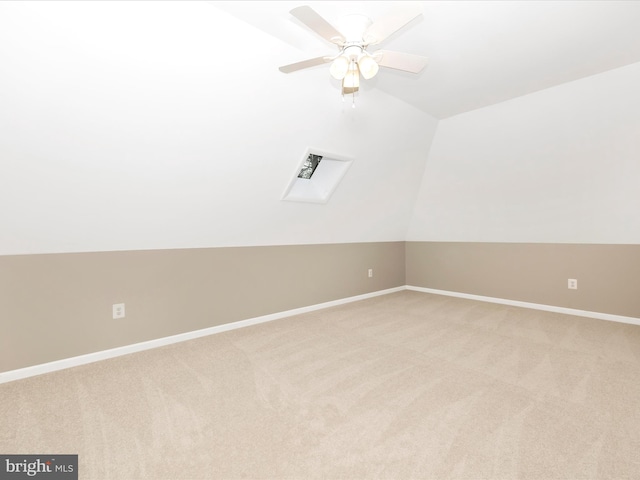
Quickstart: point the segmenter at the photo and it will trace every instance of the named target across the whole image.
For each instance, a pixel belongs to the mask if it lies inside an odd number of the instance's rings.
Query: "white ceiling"
[[[574,1],[421,1],[423,15],[371,51],[381,48],[422,55],[429,58],[429,65],[419,76],[385,68],[362,88],[361,94],[366,95],[367,89],[376,88],[410,104],[435,117],[441,119],[560,84],[640,61],[640,1]],[[292,7],[308,5],[335,26],[341,16],[354,13],[365,14],[375,21],[386,13],[395,2],[327,1],[282,1],[278,2],[248,1],[213,1],[213,5],[300,50],[299,56],[284,58],[273,56],[273,68],[312,57],[336,53],[336,47],[326,42],[289,14]],[[313,69],[326,69],[328,74],[328,64]],[[304,81],[299,71],[288,75],[297,75]],[[325,83],[317,88],[328,88]],[[259,52],[260,44],[254,47]]]
[[[434,239],[433,235],[470,240],[558,240],[557,232],[535,239],[525,229],[544,226],[549,204],[559,211],[570,240],[602,240],[582,229],[598,210],[618,223],[590,222],[594,229],[614,232],[614,241],[635,240],[638,229],[628,229],[628,211],[618,205],[637,205],[635,188],[640,74],[640,2],[423,2],[424,14],[380,47],[428,56],[432,62],[419,77],[387,69],[363,85],[355,108],[340,101],[340,83],[329,76],[327,65],[284,75],[278,66],[329,53],[334,48],[288,14],[299,2],[126,1],[122,2],[0,1],[0,226],[0,255],[14,254],[228,246],[389,241],[404,241],[416,206],[434,207],[433,192],[446,192],[436,210],[449,219],[447,225],[434,224],[428,210],[415,240]],[[355,160],[326,205],[282,201],[281,197],[311,147]],[[364,12],[376,20],[389,9],[389,2],[315,2],[310,4],[331,23],[344,14]],[[592,77],[441,122],[437,120],[588,75]],[[510,197],[504,195],[506,184],[513,190],[527,170],[546,174],[552,186],[536,177]],[[509,177],[495,175],[495,160],[509,166]],[[448,168],[439,173],[426,167],[439,161]],[[475,230],[464,215],[478,211]],[[460,180],[460,168],[472,177],[466,184]],[[537,193],[541,185],[548,190],[544,203]],[[508,238],[502,228],[525,234]],[[484,226],[501,217],[493,232]],[[593,74],[632,63],[602,75]]]

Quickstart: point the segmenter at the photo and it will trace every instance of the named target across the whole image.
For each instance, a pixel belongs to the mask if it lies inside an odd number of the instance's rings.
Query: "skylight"
[[[312,153],[310,153],[304,163],[297,178],[309,179],[311,178],[317,167],[323,157],[321,155],[317,155]]]
[[[282,200],[299,202],[326,203],[351,165],[352,159],[344,156],[320,151],[313,149],[308,149],[301,161],[299,161],[292,178],[283,195]]]

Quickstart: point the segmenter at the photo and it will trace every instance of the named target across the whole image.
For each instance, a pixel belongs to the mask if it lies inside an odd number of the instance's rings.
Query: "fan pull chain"
[[[352,95],[352,108],[355,109],[355,92],[353,92]],[[345,96],[344,91],[341,96],[342,98],[342,102],[345,103]]]

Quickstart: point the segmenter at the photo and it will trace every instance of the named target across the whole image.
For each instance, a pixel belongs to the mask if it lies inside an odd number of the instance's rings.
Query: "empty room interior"
[[[35,464],[34,478],[47,478],[47,468],[81,479],[640,479],[640,27],[640,1],[463,1],[408,2],[378,1],[2,1],[0,10],[0,478],[21,478]]]

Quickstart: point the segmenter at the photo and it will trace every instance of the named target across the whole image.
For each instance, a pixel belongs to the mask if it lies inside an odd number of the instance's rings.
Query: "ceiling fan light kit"
[[[339,31],[309,6],[297,7],[290,11],[292,15],[327,41],[337,46],[340,50],[338,55],[315,58],[280,67],[280,71],[288,73],[330,62],[329,74],[335,79],[342,81],[342,95],[355,94],[360,88],[360,74],[366,81],[376,76],[381,66],[417,74],[426,67],[427,61],[425,57],[401,52],[387,51],[368,52],[367,47],[381,43],[421,14],[420,6],[414,3],[396,5],[388,15],[373,23],[368,17],[361,15],[348,15],[341,18]]]
[[[363,77],[367,80],[373,78],[377,74],[379,70],[379,66],[375,59],[367,53],[363,52],[359,56],[357,61],[359,70]]]
[[[349,69],[351,61],[347,57],[343,55],[339,55],[332,63],[330,68],[330,72],[331,76],[337,80],[342,80],[346,75]]]
[[[343,80],[343,88],[357,89],[359,88],[359,70],[357,65],[355,61],[352,61],[348,71]]]

